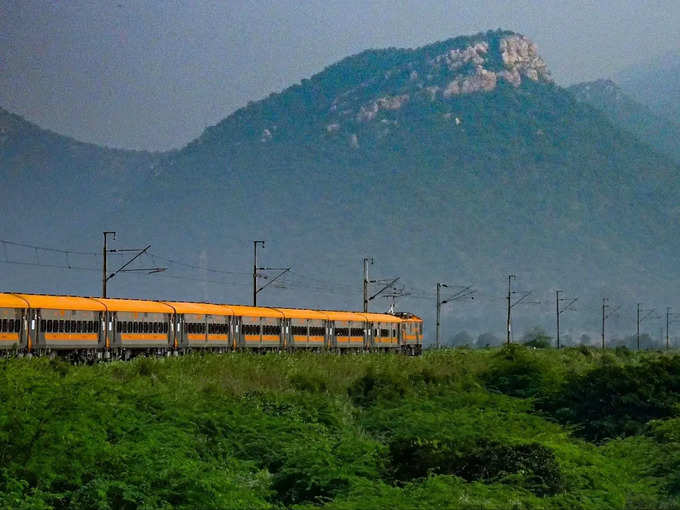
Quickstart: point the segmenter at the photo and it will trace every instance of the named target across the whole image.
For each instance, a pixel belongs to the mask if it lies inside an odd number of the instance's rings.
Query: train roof
[[[280,318],[284,318],[284,313],[274,308],[256,307],[240,305],[224,305],[232,309],[235,316],[258,317]]]
[[[33,294],[14,294],[14,296],[23,299],[27,303],[29,308],[36,309],[76,310],[83,311],[105,311],[106,307],[100,302],[94,299],[84,297],[70,296],[37,295]]]
[[[174,309],[176,313],[185,314],[185,313],[199,315],[215,315],[230,316],[235,314],[233,308],[227,305],[219,305],[208,303],[184,302],[177,302],[172,301],[168,302],[162,302],[169,305]]]
[[[168,304],[162,302],[141,300],[109,298],[92,298],[95,300],[103,304],[108,311],[117,312],[131,312],[154,313],[173,313],[174,309]]]
[[[14,295],[10,294],[0,293],[0,308],[28,308],[28,302]]]
[[[368,322],[365,314],[358,312],[334,311],[327,311],[329,321],[330,320],[335,320],[357,322]]]
[[[327,320],[328,320],[328,313],[324,311],[313,310],[309,309],[285,308],[275,308],[284,314],[284,318],[297,319]]]
[[[363,315],[365,315],[370,322],[396,323],[402,322],[402,319],[394,315],[389,314],[367,313]]]
[[[0,307],[11,308],[33,308],[96,311],[159,313],[184,313],[200,315],[212,315],[300,319],[395,323],[404,322],[422,322],[421,318],[411,314],[396,315],[335,310],[320,310],[293,308],[251,307],[253,306],[174,301],[157,301],[132,299],[83,297],[77,296],[62,296],[31,294],[0,293]]]

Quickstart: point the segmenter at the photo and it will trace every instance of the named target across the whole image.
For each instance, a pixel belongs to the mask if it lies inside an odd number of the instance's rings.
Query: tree
[[[467,346],[472,347],[474,344],[474,338],[466,331],[461,331],[451,338],[449,342],[450,345],[455,347],[458,346],[462,347],[463,346]]]
[[[543,348],[547,348],[552,346],[552,337],[550,337],[542,327],[536,326],[525,333],[522,338],[521,342],[525,345],[530,347]]]
[[[481,348],[495,346],[500,345],[503,341],[501,339],[490,332],[486,332],[479,335],[476,346]]]

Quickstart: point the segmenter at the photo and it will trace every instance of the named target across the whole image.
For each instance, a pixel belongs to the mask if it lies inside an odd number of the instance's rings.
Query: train
[[[56,356],[85,361],[117,359],[126,360],[139,355],[172,356],[194,352],[273,351],[390,352],[418,355],[422,353],[423,333],[423,320],[415,315],[407,313],[386,314],[344,311],[262,307],[209,303],[13,293],[0,293],[0,356]]]

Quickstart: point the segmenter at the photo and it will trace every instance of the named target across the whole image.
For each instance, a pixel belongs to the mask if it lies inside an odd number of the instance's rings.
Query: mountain
[[[634,65],[617,74],[614,78],[624,91],[635,99],[651,108],[655,113],[668,119],[675,123],[680,123],[680,53],[668,53]]]
[[[10,112],[0,108],[0,167],[4,184],[0,189],[0,199],[9,218],[18,211],[24,211],[22,218],[15,227],[30,228],[34,226],[33,219],[43,221],[45,217],[70,213],[63,206],[71,207],[75,205],[82,210],[93,211],[103,202],[118,202],[129,189],[131,180],[146,178],[162,154],[104,148],[81,142],[43,129]],[[77,204],[69,203],[73,198]],[[10,227],[5,222],[4,229]],[[27,218],[26,211],[31,211]]]
[[[678,167],[628,132],[616,127],[605,115],[553,83],[547,66],[531,41],[521,35],[501,30],[447,40],[415,49],[370,50],[345,59],[294,86],[238,110],[179,151],[157,155],[103,152],[63,170],[64,180],[57,183],[58,209],[46,206],[44,218],[19,208],[7,211],[12,221],[22,222],[22,239],[39,239],[47,229],[64,243],[94,245],[101,230],[118,230],[129,243],[153,245],[152,252],[202,269],[195,270],[157,257],[148,263],[168,265],[168,272],[141,280],[121,277],[112,282],[113,292],[122,295],[249,302],[253,239],[268,240],[258,262],[267,266],[294,266],[282,289],[272,285],[261,293],[260,304],[361,308],[361,257],[372,256],[371,279],[398,276],[412,295],[400,301],[400,307],[421,314],[431,323],[434,306],[433,288],[436,281],[474,285],[479,291],[474,303],[452,303],[443,310],[443,336],[465,329],[504,336],[507,274],[517,273],[517,290],[533,289],[536,305],[514,309],[516,335],[536,324],[553,325],[554,287],[579,296],[579,316],[564,317],[563,328],[577,338],[582,331],[598,332],[601,296],[623,304],[637,301],[671,303],[680,275],[675,263],[680,237],[677,219]],[[96,182],[90,183],[97,205],[79,205],[81,197],[68,191],[86,176],[91,179],[103,157],[130,158],[123,184],[112,193]],[[98,278],[91,274],[41,278],[19,271],[4,276],[9,288],[56,291],[67,285],[72,292],[98,293]],[[611,331],[632,331],[628,317],[610,320]],[[12,187],[16,200],[32,203],[29,189]],[[39,171],[27,163],[20,172],[30,176]],[[387,307],[377,299],[371,303],[373,311]],[[2,156],[0,171],[7,173],[7,159]],[[216,273],[210,268],[225,268],[231,273]]]
[[[622,129],[632,133],[659,152],[668,156],[680,164],[680,147],[677,142],[680,138],[680,125],[654,113],[650,108],[636,101],[624,92],[620,87],[610,80],[597,80],[597,81],[581,83],[568,87],[569,91],[581,102],[587,103],[605,113],[611,122]]]

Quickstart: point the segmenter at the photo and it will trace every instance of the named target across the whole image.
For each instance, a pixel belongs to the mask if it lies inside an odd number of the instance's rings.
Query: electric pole
[[[439,350],[440,346],[440,317],[441,301],[440,292],[441,286],[446,288],[449,286],[438,282],[436,286],[436,349]]]
[[[159,273],[164,271],[168,268],[161,267],[141,268],[134,268],[128,269],[128,266],[148,251],[151,245],[147,245],[144,249],[108,249],[107,240],[107,235],[112,235],[114,241],[116,238],[116,232],[110,231],[103,232],[104,238],[103,257],[102,290],[102,297],[107,299],[107,282],[119,273],[128,272],[146,272],[149,274]],[[108,253],[121,253],[123,252],[136,252],[136,254],[119,268],[110,274],[108,274],[107,265],[107,259]]]
[[[662,318],[660,317],[650,317],[655,313],[655,309],[641,309],[640,306],[643,303],[637,303],[637,317],[636,340],[636,347],[639,352],[640,348],[640,323],[643,322],[649,318]],[[647,313],[641,318],[639,312]]]
[[[556,347],[559,351],[560,347],[560,311],[559,307],[560,299],[559,295],[562,290],[555,290],[556,296]]]
[[[369,282],[368,275],[368,267],[369,261],[372,266],[375,260],[371,257],[364,257],[363,260],[363,312],[366,313],[368,312],[368,300],[369,302],[368,289]]]
[[[669,333],[670,313],[671,307],[667,307],[666,310],[666,349],[668,352],[669,348]]]
[[[560,316],[561,314],[574,309],[569,308],[578,300],[578,297],[571,300],[564,309],[560,309],[560,302],[568,300],[570,298],[560,298],[560,293],[564,291],[561,290],[556,290],[556,347],[559,351],[560,347]]]
[[[606,309],[609,305],[606,304],[608,298],[603,298],[602,301],[602,334],[601,338],[602,346],[602,350],[606,349],[605,348],[605,329]]]
[[[606,346],[605,341],[605,323],[606,319],[610,317],[614,313],[618,311],[622,307],[619,305],[608,313],[605,311],[611,307],[608,303],[608,298],[602,298],[602,349],[604,350]]]
[[[513,274],[508,274],[508,283],[507,306],[507,321],[506,325],[507,337],[506,343],[509,345],[511,341],[511,307],[512,309],[511,301],[511,297],[512,293],[511,288],[511,280],[517,276]]]
[[[107,243],[107,236],[112,235],[114,241],[116,238],[116,232],[112,231],[103,231],[104,241],[103,249],[102,284],[102,297],[107,299],[107,283],[108,279],[107,270],[107,256],[108,252]]]
[[[637,303],[637,322],[636,337],[637,349],[639,352],[640,348],[640,303]]]
[[[257,264],[257,247],[259,243],[264,249],[265,244],[265,240],[254,240],[253,243],[254,252],[253,267],[253,295],[252,297],[253,307],[257,307],[257,273],[258,269]]]
[[[451,302],[466,299],[475,300],[473,295],[475,292],[471,286],[454,286],[452,287],[460,289],[448,298],[442,300],[441,295],[441,288],[449,288],[450,286],[444,283],[437,282],[436,287],[436,348],[440,349],[440,315],[441,305]]]

